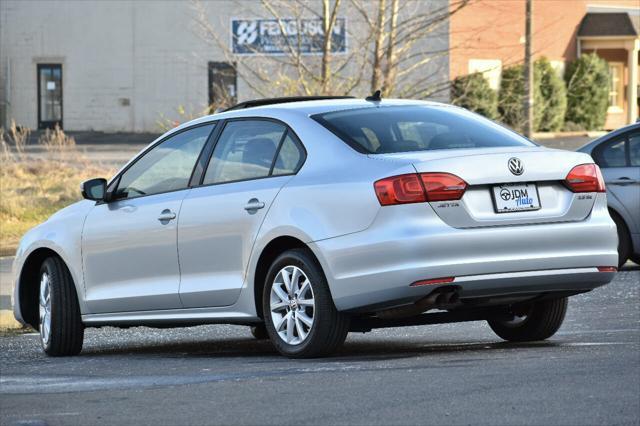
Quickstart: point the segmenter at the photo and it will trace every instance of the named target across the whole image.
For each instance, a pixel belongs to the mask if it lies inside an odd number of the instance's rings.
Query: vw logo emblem
[[[515,157],[513,157],[508,160],[508,167],[511,173],[517,176],[522,175],[524,171],[524,167],[522,164],[521,160]]]

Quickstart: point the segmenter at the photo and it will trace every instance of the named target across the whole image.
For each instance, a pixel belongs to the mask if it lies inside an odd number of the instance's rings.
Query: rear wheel
[[[631,241],[629,233],[626,225],[622,219],[616,214],[612,212],[611,216],[615,223],[617,228],[618,240],[618,252],[619,256],[618,263],[618,267],[621,268],[626,262],[631,254]]]
[[[508,341],[521,342],[545,340],[555,334],[562,324],[566,313],[568,301],[566,297],[557,299],[535,302],[528,305],[517,308],[512,311],[514,315],[513,320],[488,320],[489,325],[496,334],[503,339]]]
[[[43,262],[40,271],[39,304],[39,328],[41,343],[45,353],[51,356],[63,356],[76,355],[82,350],[84,331],[75,288],[72,278],[66,266],[60,258],[50,257]]]
[[[266,329],[273,344],[281,354],[294,358],[307,358],[325,356],[336,350],[344,341],[348,333],[349,325],[349,316],[337,311],[332,299],[327,282],[320,267],[310,253],[303,249],[293,249],[285,252],[274,261],[267,275],[263,297],[263,309]]]

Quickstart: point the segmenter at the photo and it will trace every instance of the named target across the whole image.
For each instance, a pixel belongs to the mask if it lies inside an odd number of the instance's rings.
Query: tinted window
[[[243,120],[229,122],[225,127],[216,145],[211,159],[205,174],[204,184],[220,183],[265,177],[269,175],[277,149],[286,131],[285,126],[269,121],[254,121]]]
[[[631,166],[640,166],[640,133],[638,133],[629,135],[629,148],[630,162]]]
[[[304,159],[304,154],[301,147],[298,144],[293,138],[289,132],[288,132],[282,144],[275,163],[272,174],[275,175],[283,175],[295,173],[301,165]]]
[[[626,167],[625,143],[626,144],[625,138],[608,143],[606,143],[599,147],[596,153],[596,161],[599,166],[604,168],[611,167]]]
[[[312,117],[358,150],[370,153],[386,153],[448,149],[516,146],[536,146],[523,137],[501,126],[470,112],[452,107],[399,106],[395,107],[364,108],[325,113]]]
[[[187,188],[194,167],[200,153],[214,125],[210,124],[182,132],[170,138],[151,149],[122,174],[116,193],[116,198],[133,198],[144,195],[154,194]]]

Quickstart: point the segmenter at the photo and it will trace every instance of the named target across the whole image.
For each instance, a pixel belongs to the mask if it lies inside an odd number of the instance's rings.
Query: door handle
[[[260,202],[257,198],[253,198],[248,201],[247,205],[245,205],[244,209],[250,213],[255,213],[256,211],[265,207],[265,203],[264,202]]]
[[[166,210],[163,210],[158,218],[159,222],[167,222],[172,220],[176,218],[176,214],[170,210],[168,209],[164,209]]]
[[[608,183],[614,185],[627,185],[637,183],[637,181],[633,179],[626,177],[622,177],[620,178],[606,183]]]

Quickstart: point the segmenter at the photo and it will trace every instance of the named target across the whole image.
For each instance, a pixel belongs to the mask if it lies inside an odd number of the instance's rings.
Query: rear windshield
[[[314,115],[313,118],[354,148],[360,152],[376,154],[448,149],[521,146],[534,146],[536,145],[516,133],[480,116],[458,108],[430,106],[382,106],[338,111]]]

